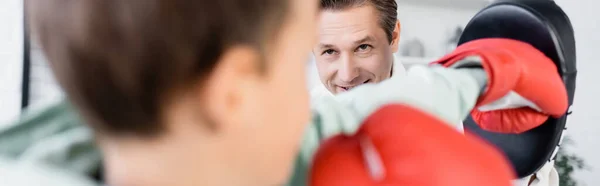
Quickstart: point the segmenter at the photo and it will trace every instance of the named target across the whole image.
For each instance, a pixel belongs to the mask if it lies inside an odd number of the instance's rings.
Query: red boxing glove
[[[493,38],[495,39],[481,39],[472,41],[459,46],[456,50],[436,62],[447,67],[460,66],[459,62],[469,56],[480,56],[483,69],[487,72],[488,78],[487,90],[481,95],[475,108],[471,113],[472,117],[481,128],[490,131],[504,133],[520,133],[534,128],[544,123],[549,116],[559,117],[565,113],[568,107],[568,99],[565,87],[554,63],[541,52],[529,44],[515,40]]]
[[[352,136],[339,135],[329,139],[322,144],[316,154],[311,168],[310,179],[310,186],[346,186],[350,185],[363,186],[452,186],[510,186],[514,176],[508,163],[497,151],[477,138],[463,135],[442,121],[412,107],[400,105],[388,105],[378,110],[367,119],[356,134]]]

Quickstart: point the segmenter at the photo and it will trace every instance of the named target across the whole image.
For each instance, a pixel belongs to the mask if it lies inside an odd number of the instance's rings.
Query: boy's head
[[[398,44],[400,33],[400,24],[397,18],[397,7],[396,0],[320,0],[321,15],[319,22],[319,42],[313,49],[321,81],[330,92],[335,93],[343,92],[365,83],[376,83],[390,78],[393,64],[393,55],[398,49]]]
[[[113,185],[273,185],[285,182],[292,165],[304,128],[309,118],[308,95],[305,89],[305,60],[312,45],[318,4],[315,0],[45,0],[29,1],[28,10],[33,26],[59,82],[86,120],[95,130],[104,155],[108,178]]]

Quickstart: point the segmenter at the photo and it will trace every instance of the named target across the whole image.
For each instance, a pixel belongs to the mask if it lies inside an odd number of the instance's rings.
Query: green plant
[[[583,159],[575,154],[569,153],[567,147],[575,144],[569,137],[565,137],[558,152],[557,156],[555,160],[555,167],[559,175],[559,186],[578,186],[580,185],[575,178],[574,180],[573,174],[575,171],[587,169],[588,167]]]

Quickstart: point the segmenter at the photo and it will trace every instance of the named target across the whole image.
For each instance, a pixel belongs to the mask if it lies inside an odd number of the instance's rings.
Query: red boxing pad
[[[430,115],[408,106],[400,105],[389,105],[382,108],[369,117],[363,124],[356,135],[348,136],[338,135],[328,140],[321,145],[316,155],[311,168],[310,185],[315,186],[343,186],[354,185],[365,186],[378,185],[427,186],[510,186],[514,176],[508,163],[495,149],[476,138],[463,135],[442,121]]]

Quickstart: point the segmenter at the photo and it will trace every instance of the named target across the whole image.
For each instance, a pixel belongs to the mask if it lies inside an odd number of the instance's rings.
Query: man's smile
[[[363,83],[352,85],[335,85],[336,87],[337,92],[344,92],[352,89],[360,85],[365,84],[371,82],[371,80],[369,79],[363,82]]]

